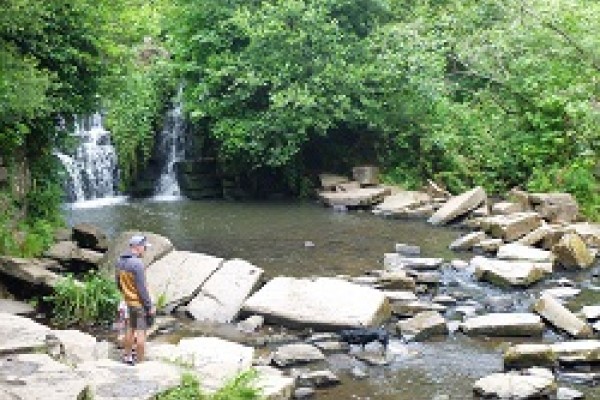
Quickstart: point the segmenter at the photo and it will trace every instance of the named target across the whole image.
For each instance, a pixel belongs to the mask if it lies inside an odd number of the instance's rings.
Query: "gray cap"
[[[142,235],[134,235],[130,238],[129,242],[129,246],[139,246],[150,247],[152,246],[147,240],[146,236]]]

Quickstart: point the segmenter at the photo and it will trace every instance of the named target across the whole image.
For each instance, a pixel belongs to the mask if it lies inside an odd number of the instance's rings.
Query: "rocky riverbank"
[[[585,279],[592,279],[597,268],[596,250],[600,241],[598,226],[580,221],[568,195],[537,195],[514,193],[526,202],[491,202],[479,187],[458,196],[452,197],[438,189],[435,193],[395,191],[394,205],[405,204],[394,213],[380,211],[391,209],[389,196],[373,209],[375,213],[396,217],[412,217],[426,210],[431,223],[440,224],[450,223],[470,231],[450,246],[456,250],[474,252],[470,261],[424,257],[416,244],[399,244],[382,258],[383,268],[367,271],[363,276],[341,276],[294,278],[288,277],[266,278],[261,269],[243,260],[227,260],[212,256],[175,250],[167,238],[152,234],[151,241],[157,244],[147,256],[149,284],[156,297],[161,296],[169,313],[229,327],[236,334],[186,338],[165,343],[165,332],[178,332],[182,319],[168,319],[160,323],[159,333],[149,345],[149,359],[181,369],[183,364],[196,372],[210,389],[216,389],[226,378],[254,365],[260,368],[275,398],[308,396],[340,381],[322,362],[342,353],[369,365],[385,366],[406,355],[412,341],[442,340],[446,336],[467,335],[477,342],[494,336],[512,343],[518,337],[519,343],[506,346],[503,370],[473,382],[473,392],[487,397],[536,398],[579,398],[560,386],[573,381],[595,383],[599,378],[595,367],[599,362],[597,321],[600,315],[592,303],[575,309],[567,302],[584,289]],[[81,250],[71,251],[71,262],[51,251],[54,261],[10,260],[11,270],[15,279],[33,271],[47,271],[36,281],[49,287],[60,274],[49,278],[45,273],[74,268],[75,259],[81,259]],[[365,350],[343,341],[338,331],[344,328],[360,328],[367,326],[384,326],[393,343],[384,354],[378,342],[368,343]],[[129,233],[122,233],[107,249],[98,264],[108,268],[110,259],[125,245]],[[94,367],[112,369],[114,352],[97,353],[87,349],[85,354],[101,354],[91,361]],[[83,377],[86,390],[104,387],[87,378],[79,366],[83,361],[69,362],[71,370]],[[69,345],[61,341],[60,333],[45,331],[44,341],[58,342],[66,355]],[[20,354],[26,364],[32,347],[17,346],[1,354]],[[486,298],[476,290],[497,285],[502,295]],[[19,390],[36,385],[21,376]],[[56,355],[45,342],[35,350]],[[357,380],[366,373],[363,367],[351,370]],[[78,250],[93,247],[75,240]],[[0,383],[0,387],[9,391],[12,385]],[[112,382],[117,386],[125,371]],[[148,391],[138,398],[151,398]],[[56,357],[63,364],[68,357]],[[73,241],[74,233],[65,238]],[[97,370],[92,375],[103,375]]]

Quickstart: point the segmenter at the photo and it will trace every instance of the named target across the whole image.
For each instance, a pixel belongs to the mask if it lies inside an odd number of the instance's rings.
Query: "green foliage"
[[[106,278],[100,274],[92,272],[87,274],[82,281],[78,281],[70,274],[58,283],[53,294],[43,299],[52,305],[52,322],[59,326],[90,325],[113,321],[120,298],[119,292],[114,281]]]
[[[198,380],[195,375],[189,374],[183,374],[181,383],[178,387],[170,389],[163,393],[158,395],[157,400],[257,400],[261,399],[260,391],[252,386],[255,380],[257,375],[255,370],[250,370],[240,374],[227,383],[225,386],[213,394],[209,395],[203,393]]]

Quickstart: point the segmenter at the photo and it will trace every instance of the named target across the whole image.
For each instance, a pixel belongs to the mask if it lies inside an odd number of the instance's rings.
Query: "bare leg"
[[[130,358],[134,340],[134,332],[132,328],[128,327],[124,336],[123,343],[124,352],[124,356],[125,360]]]
[[[136,330],[135,332],[136,346],[136,351],[137,361],[141,363],[144,359],[145,353],[146,331],[144,330]]]

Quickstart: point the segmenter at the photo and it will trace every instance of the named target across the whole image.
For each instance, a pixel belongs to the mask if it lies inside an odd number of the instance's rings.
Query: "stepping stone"
[[[545,328],[545,326],[540,317],[534,314],[526,313],[493,313],[470,318],[461,324],[460,328],[466,335],[479,335],[505,337],[514,336],[541,336]]]

